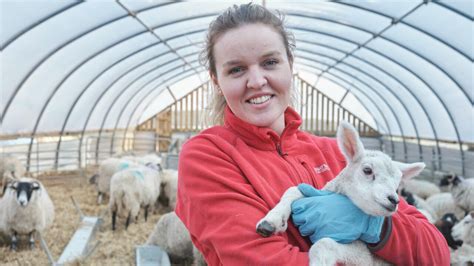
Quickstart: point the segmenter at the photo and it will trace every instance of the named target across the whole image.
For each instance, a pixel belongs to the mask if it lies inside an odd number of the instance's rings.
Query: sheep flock
[[[163,169],[161,159],[158,155],[150,154],[143,156],[115,156],[101,162],[88,176],[94,176],[88,182],[81,176],[58,176],[31,178],[19,160],[11,156],[1,162],[2,169],[0,199],[0,264],[13,265],[28,265],[32,262],[43,265],[48,264],[48,259],[40,247],[37,232],[41,233],[49,247],[53,257],[58,258],[77,228],[79,221],[79,215],[73,207],[70,197],[73,196],[87,215],[97,216],[106,212],[95,239],[101,242],[92,255],[80,263],[87,264],[133,264],[135,260],[135,247],[139,245],[157,245],[167,252],[171,259],[172,264],[185,265],[205,265],[205,261],[190,240],[189,233],[173,211],[176,203],[176,194],[178,175],[177,171],[172,169]],[[446,174],[438,184],[415,178],[402,181],[398,191],[408,202],[416,207],[443,233],[450,247],[452,265],[468,265],[474,261],[474,178],[466,178],[453,174]],[[115,200],[121,198],[113,196],[117,192],[132,195],[127,202],[121,202],[121,209],[114,209]],[[28,190],[31,194],[26,207],[37,210],[20,213],[21,206],[28,197]],[[20,199],[17,191],[26,191]],[[19,228],[21,219],[25,225]]]

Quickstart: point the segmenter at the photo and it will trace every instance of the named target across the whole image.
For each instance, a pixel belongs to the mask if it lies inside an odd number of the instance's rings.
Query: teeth
[[[250,103],[255,104],[261,104],[269,100],[272,97],[269,95],[265,95],[267,96],[262,96],[257,98],[253,98],[249,100]]]

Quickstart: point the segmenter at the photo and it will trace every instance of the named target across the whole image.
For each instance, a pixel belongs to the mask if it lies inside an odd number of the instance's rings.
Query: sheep
[[[458,219],[458,220],[463,218],[465,216],[465,212],[460,207],[456,205],[455,201],[451,193],[445,193],[447,192],[443,193],[436,194],[426,199],[426,203],[432,208],[430,209],[434,211],[435,217],[442,217],[444,214],[449,213],[453,213]]]
[[[407,191],[403,188],[400,195],[406,199],[407,203],[411,205],[416,207],[427,219],[430,223],[435,223],[438,218],[437,214],[436,213],[432,207],[423,199],[422,198]]]
[[[461,247],[455,250],[451,250],[451,254],[450,259],[451,257],[450,265],[455,266],[470,266],[474,265],[474,247],[469,245],[462,245]]]
[[[54,218],[54,206],[44,186],[37,179],[22,177],[9,183],[4,196],[1,200],[2,215],[0,218],[0,224],[3,224],[3,229],[6,233],[11,235],[11,249],[16,251],[18,242],[18,234],[23,235],[28,234],[29,238],[30,248],[33,249],[35,245],[34,232],[42,232],[52,225]]]
[[[410,178],[419,174],[425,168],[425,163],[418,163],[408,164],[392,161],[390,157],[379,151],[365,150],[356,130],[353,126],[346,122],[341,122],[337,132],[337,142],[347,161],[347,165],[334,179],[327,183],[323,189],[346,195],[358,207],[367,214],[375,216],[390,216],[397,210],[399,201],[397,189],[402,178]],[[358,240],[348,244],[341,244],[330,238],[323,238],[312,245],[309,252],[310,265],[334,265],[338,262],[351,265],[370,265],[387,263],[371,254],[365,243]],[[294,200],[304,197],[297,187],[290,187],[284,194],[278,204],[262,219],[257,224],[255,231],[266,238],[272,234],[285,231],[287,227],[287,221],[291,213],[291,204]],[[376,179],[373,173],[378,173]]]
[[[456,204],[467,213],[468,212],[474,211],[474,178],[468,178],[466,179],[460,176],[455,175],[451,174],[449,175],[445,175],[443,179],[440,182],[440,186],[444,187],[447,186],[453,197]]]
[[[470,265],[474,264],[474,212],[470,212],[458,223],[452,228],[452,236],[455,241],[462,242],[462,246],[459,249],[451,251],[451,261],[452,265]]]
[[[159,246],[168,253],[173,264],[179,264],[194,259],[194,265],[206,265],[202,255],[193,244],[189,233],[185,226],[176,214],[175,212],[170,212],[161,216],[153,231],[149,236],[146,243],[148,245],[155,245]]]
[[[463,242],[459,240],[455,240],[452,236],[452,229],[454,225],[459,221],[453,213],[446,213],[442,218],[438,220],[434,223],[438,230],[442,233],[446,240],[448,245],[451,249],[455,250],[460,246],[464,243]]]
[[[421,198],[425,199],[435,194],[441,193],[440,189],[438,186],[431,182],[423,180],[413,179],[409,179],[411,180],[402,180],[400,186],[403,189],[416,195]]]
[[[474,211],[473,211],[468,214],[458,223],[452,228],[452,234],[453,238],[457,241],[463,241],[463,243],[469,245],[474,246]]]
[[[26,171],[25,167],[23,165],[17,157],[10,155],[3,155],[2,153],[0,160],[0,174],[2,178],[2,187],[1,191],[2,195],[6,190],[7,178],[10,178],[15,179],[24,176]]]
[[[178,171],[170,169],[166,169],[164,170],[163,171],[163,176],[161,185],[160,202],[164,202],[164,205],[168,206],[173,210],[175,209],[176,205],[176,201],[178,182]]]
[[[98,193],[97,199],[97,203],[101,205],[104,195],[108,195],[110,190],[110,181],[113,175],[121,170],[131,167],[136,167],[141,166],[134,162],[124,159],[113,158],[109,158],[100,163],[98,178],[97,176],[96,181],[96,185]]]
[[[137,222],[139,212],[141,207],[144,207],[145,211],[145,221],[147,221],[148,213],[150,207],[153,207],[159,196],[160,192],[160,173],[144,166],[138,166],[140,167],[129,168],[114,174],[111,179],[109,207],[112,214],[112,230],[115,230],[116,219],[117,213],[119,217],[126,217],[126,229],[128,228],[131,218],[134,218]]]

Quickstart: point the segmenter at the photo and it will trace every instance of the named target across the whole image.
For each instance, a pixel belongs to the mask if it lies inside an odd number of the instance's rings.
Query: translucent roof
[[[1,4],[1,95],[0,110],[2,118],[1,134],[61,132],[122,128],[139,124],[172,102],[168,88],[176,95],[184,95],[183,91],[194,88],[208,79],[206,69],[199,64],[198,58],[209,22],[220,12],[237,1],[188,1],[176,2],[123,0],[117,1],[25,1],[3,0]],[[474,36],[473,21],[474,5],[472,1],[352,1],[331,2],[266,0],[266,7],[279,10],[286,14],[287,27],[296,36],[295,71],[313,78],[315,86],[334,90],[336,99],[341,97],[347,89],[355,104],[345,104],[350,111],[355,106],[363,106],[377,129],[386,134],[467,142],[474,142],[473,95],[473,42]]]

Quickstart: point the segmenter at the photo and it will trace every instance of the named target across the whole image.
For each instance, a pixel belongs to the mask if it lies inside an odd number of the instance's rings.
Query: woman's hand
[[[384,221],[384,217],[365,214],[362,210],[355,206],[351,200],[345,196],[337,193],[322,190],[318,190],[307,184],[301,184],[297,187],[305,197],[292,203],[292,215],[293,223],[299,227],[300,232],[304,237],[309,235],[313,244],[321,238],[329,237],[340,243],[349,243],[359,239],[367,243],[376,243],[380,241],[380,235],[382,227]]]

